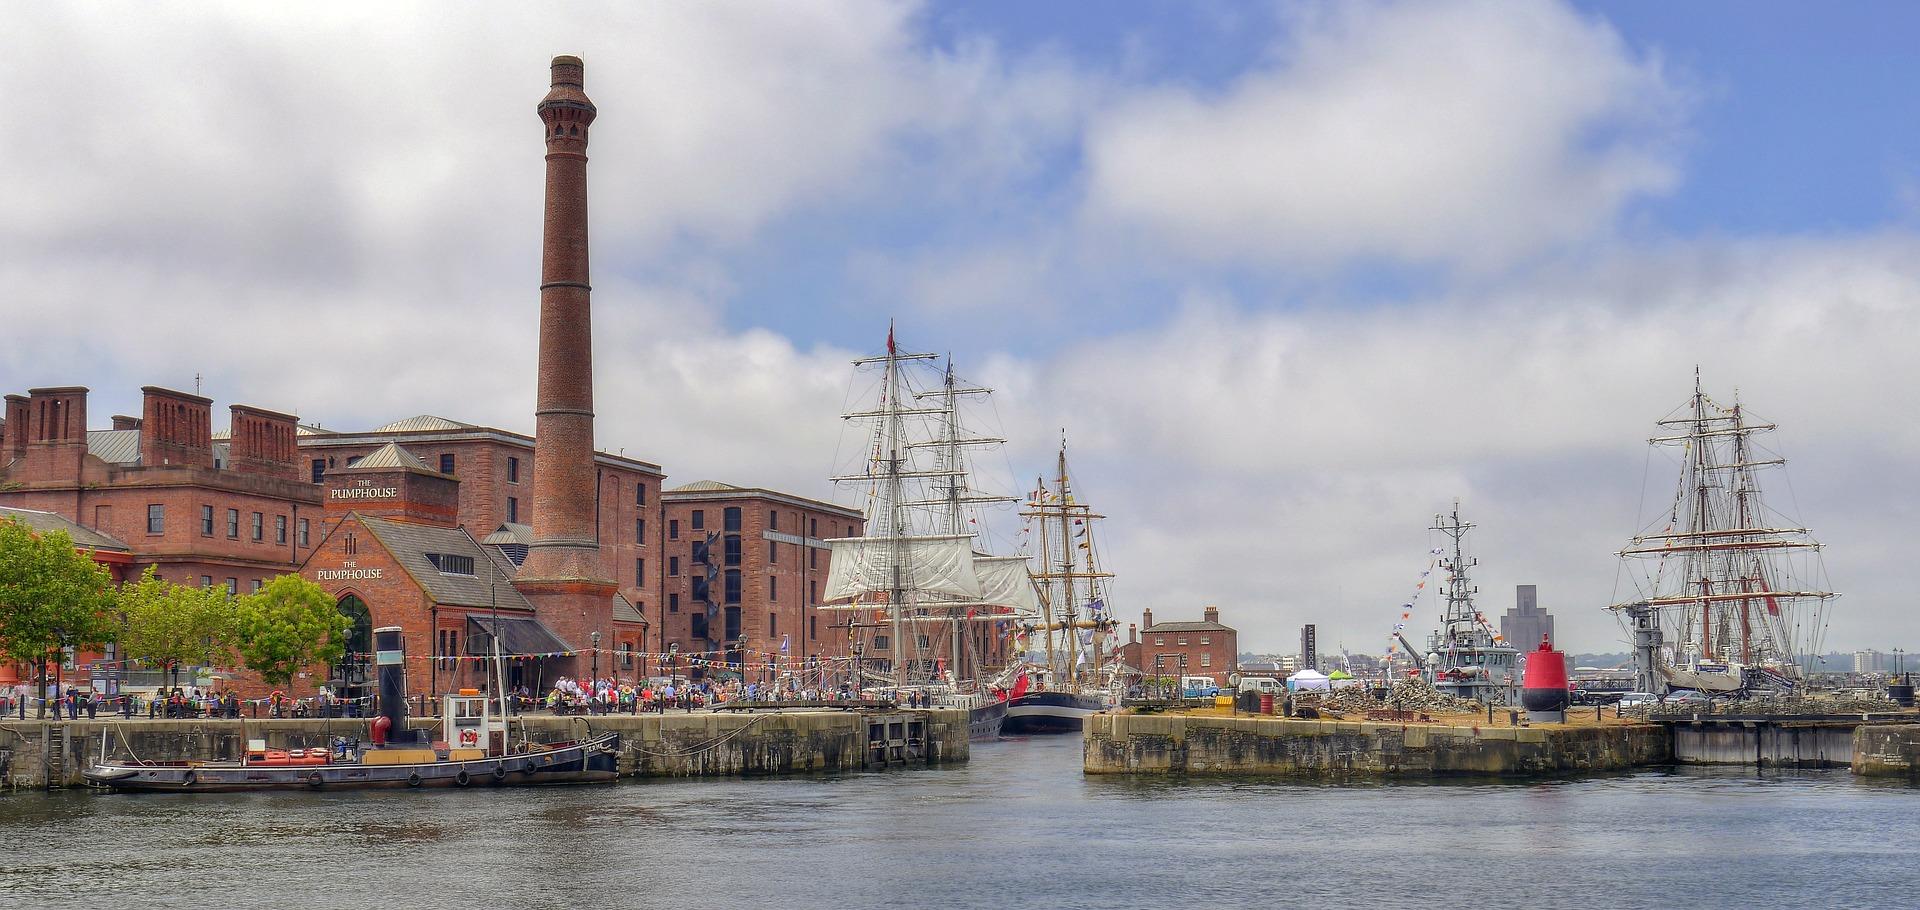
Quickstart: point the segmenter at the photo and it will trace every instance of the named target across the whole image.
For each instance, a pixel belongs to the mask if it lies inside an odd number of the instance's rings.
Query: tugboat
[[[1478,590],[1470,583],[1468,573],[1478,560],[1464,555],[1464,539],[1474,525],[1461,520],[1457,500],[1450,515],[1436,515],[1432,529],[1452,541],[1452,557],[1440,559],[1438,564],[1447,571],[1448,581],[1443,593],[1446,601],[1439,629],[1430,636],[1423,668],[1428,680],[1443,694],[1500,706],[1517,704],[1519,683],[1519,651],[1494,631],[1484,616],[1475,606],[1471,597]]]
[[[105,755],[82,775],[90,781],[116,791],[206,792],[287,789],[465,787],[475,785],[510,786],[615,781],[619,734],[612,733],[585,740],[544,744],[523,742],[509,748],[505,712],[493,717],[488,697],[470,689],[444,697],[440,742],[430,739],[431,730],[411,730],[406,723],[404,656],[400,627],[375,629],[380,714],[372,722],[370,745],[338,737],[330,748],[268,750],[263,739],[250,740],[242,761],[159,760],[106,761]]]

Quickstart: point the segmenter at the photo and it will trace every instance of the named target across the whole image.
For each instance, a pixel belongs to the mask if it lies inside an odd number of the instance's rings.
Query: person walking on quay
[[[99,705],[100,699],[97,693],[90,693],[86,699],[86,708],[89,721],[97,719],[97,710]]]

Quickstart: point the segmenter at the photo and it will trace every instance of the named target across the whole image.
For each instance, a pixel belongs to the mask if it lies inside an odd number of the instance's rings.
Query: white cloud
[[[1088,137],[1088,220],[1138,234],[1141,245],[1163,245],[1202,259],[1321,267],[1368,259],[1490,268],[1603,231],[1624,204],[1673,185],[1672,126],[1681,98],[1656,61],[1633,53],[1610,28],[1556,4],[1471,0],[1451,3],[1368,3],[1302,7],[1269,69],[1247,74],[1221,93],[1169,86],[1128,100],[1095,119]]]

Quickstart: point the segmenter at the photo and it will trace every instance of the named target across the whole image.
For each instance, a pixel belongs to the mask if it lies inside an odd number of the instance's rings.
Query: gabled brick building
[[[1156,623],[1151,609],[1143,611],[1140,628],[1129,628],[1129,642],[1122,647],[1122,661],[1147,676],[1166,675],[1210,676],[1222,687],[1227,686],[1229,675],[1237,670],[1237,630],[1220,623],[1218,607],[1206,606],[1201,621],[1170,622]]]

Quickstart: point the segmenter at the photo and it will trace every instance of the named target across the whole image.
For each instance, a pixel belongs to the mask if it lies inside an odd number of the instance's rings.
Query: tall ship
[[[904,702],[966,709],[971,739],[998,737],[1008,708],[1006,695],[991,682],[1005,660],[1005,629],[1038,612],[1038,599],[1025,556],[995,555],[981,517],[986,508],[1018,501],[978,488],[968,455],[1004,443],[969,427],[967,416],[987,410],[991,389],[959,382],[950,361],[939,370],[941,355],[900,351],[890,326],[885,354],[855,360],[856,377],[878,371],[877,399],[844,414],[842,419],[866,425],[860,471],[832,478],[855,492],[866,519],[862,537],[833,539],[822,609],[847,612],[854,685],[863,692]]]
[[[1063,435],[1052,485],[1040,479],[1022,514],[1033,522],[1033,546],[1042,569],[1033,576],[1041,587],[1038,621],[1025,624],[1021,639],[1030,655],[1037,646],[1040,662],[1030,663],[1016,673],[1005,725],[1008,734],[1064,733],[1081,731],[1087,716],[1116,706],[1121,666],[1113,657],[1115,623],[1106,585],[1113,576],[1099,567],[1094,524],[1104,517],[1076,497],[1067,463],[1066,443]]]
[[[1817,653],[1826,629],[1828,605],[1837,595],[1828,590],[1820,546],[1799,523],[1767,503],[1760,482],[1764,473],[1781,469],[1786,460],[1767,444],[1777,425],[1755,418],[1738,399],[1723,404],[1704,393],[1696,367],[1694,392],[1686,403],[1655,423],[1660,432],[1649,439],[1650,446],[1678,453],[1680,465],[1673,494],[1653,520],[1620,551],[1622,578],[1631,578],[1634,594],[1610,606],[1633,638],[1638,688],[1658,695],[1681,688],[1718,694],[1790,692],[1804,679],[1803,656]]]
[[[1474,524],[1462,521],[1457,500],[1450,514],[1436,515],[1430,530],[1443,536],[1451,546],[1436,549],[1437,564],[1446,574],[1446,582],[1440,593],[1444,603],[1438,628],[1429,636],[1424,659],[1402,638],[1423,676],[1442,693],[1491,705],[1509,705],[1517,703],[1519,683],[1519,651],[1498,634],[1475,605],[1472,597],[1479,589],[1471,583],[1470,571],[1479,564],[1477,558],[1467,555],[1465,541]]]

